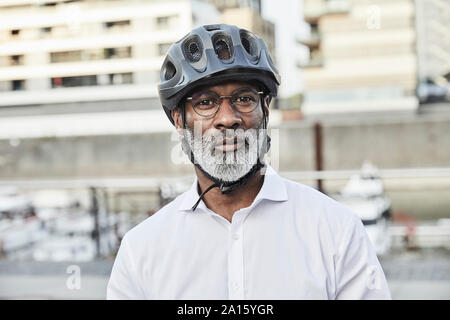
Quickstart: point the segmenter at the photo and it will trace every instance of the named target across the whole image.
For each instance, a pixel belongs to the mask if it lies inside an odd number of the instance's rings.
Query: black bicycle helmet
[[[271,98],[276,96],[280,81],[280,77],[263,40],[249,31],[227,24],[204,25],[195,29],[171,46],[163,63],[160,74],[160,82],[158,86],[160,99],[165,112],[173,125],[174,123],[171,113],[179,104],[185,95],[195,88],[206,84],[211,85],[225,80],[258,81],[265,87],[265,93]]]

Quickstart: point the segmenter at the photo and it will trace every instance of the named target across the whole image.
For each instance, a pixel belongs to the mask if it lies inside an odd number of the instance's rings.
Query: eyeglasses
[[[194,93],[191,97],[187,97],[185,101],[190,101],[195,112],[202,117],[213,117],[218,111],[224,99],[229,98],[232,107],[241,113],[249,113],[255,110],[258,105],[260,96],[264,94],[264,91],[259,91],[249,88],[244,88],[238,90],[227,96],[220,96],[216,93],[211,91],[207,91]]]

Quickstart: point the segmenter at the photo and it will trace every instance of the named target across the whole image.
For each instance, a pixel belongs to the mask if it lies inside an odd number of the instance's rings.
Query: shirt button
[[[232,285],[234,290],[238,290],[239,288],[239,286],[237,282],[234,282]]]
[[[232,237],[233,239],[234,240],[238,240],[239,238],[239,234],[235,233],[235,235],[234,233]]]

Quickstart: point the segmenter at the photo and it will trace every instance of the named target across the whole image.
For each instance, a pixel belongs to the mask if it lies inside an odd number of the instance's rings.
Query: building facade
[[[362,0],[358,1],[338,0],[304,0],[304,16],[310,27],[310,37],[302,42],[309,48],[310,58],[304,69],[305,87],[305,102],[302,109],[306,115],[387,111],[403,111],[414,112],[418,107],[419,103],[416,90],[419,83],[432,74],[444,73],[449,70],[449,52],[441,47],[448,47],[448,38],[443,30],[449,30],[449,1],[435,0],[431,1],[409,0]],[[430,28],[443,33],[438,41],[433,41],[429,32]],[[433,33],[436,38],[439,33]]]
[[[276,40],[275,49],[275,53],[277,60],[277,66],[282,77],[279,92],[279,98],[277,101],[279,109],[290,109],[297,112],[302,102],[302,92],[304,88],[301,62],[307,58],[308,52],[298,41],[305,32],[304,23],[302,20],[302,4],[301,0],[284,0],[280,1],[264,0],[262,8],[263,16],[273,22],[276,26],[275,35]]]
[[[277,63],[275,48],[275,25],[270,21],[262,17],[262,5],[261,0],[207,0],[218,9],[221,15],[221,22],[227,24],[235,25],[239,27],[250,31],[256,34],[263,39],[267,46],[272,58],[276,64]]]
[[[235,24],[261,35],[268,44],[269,50],[274,51],[274,25],[260,17],[259,0],[241,4],[216,3],[205,0],[77,0],[0,0],[0,115],[9,125],[0,138],[32,137],[61,135],[65,136],[79,135],[165,131],[170,131],[172,127],[161,110],[157,89],[160,68],[169,46],[181,38],[193,28],[205,24],[224,23]],[[30,114],[35,118],[4,118]],[[91,119],[102,119],[102,123],[93,127]],[[55,118],[53,114],[65,114]],[[30,125],[37,127],[30,131]]]
[[[178,40],[196,25],[215,22],[220,18],[219,13],[210,5],[200,1],[178,0],[167,1],[123,0],[108,1],[104,0],[63,1],[8,0],[0,2],[0,98],[0,107],[104,101],[116,100],[141,99],[148,109],[157,96],[157,84],[159,80],[159,70],[170,44]],[[196,15],[198,6],[206,14]]]

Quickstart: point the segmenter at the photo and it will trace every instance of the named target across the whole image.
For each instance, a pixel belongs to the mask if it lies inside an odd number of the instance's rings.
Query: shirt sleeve
[[[352,219],[343,235],[339,248],[335,266],[337,291],[336,292],[336,299],[357,300],[371,299],[380,300],[389,300],[391,297],[387,282],[384,273],[376,255],[374,248],[359,217],[353,215]]]
[[[137,271],[134,264],[126,236],[122,240],[122,241],[115,260],[107,287],[107,294],[106,298],[109,300],[125,300],[132,299],[136,300],[145,298],[144,294],[139,284]]]

